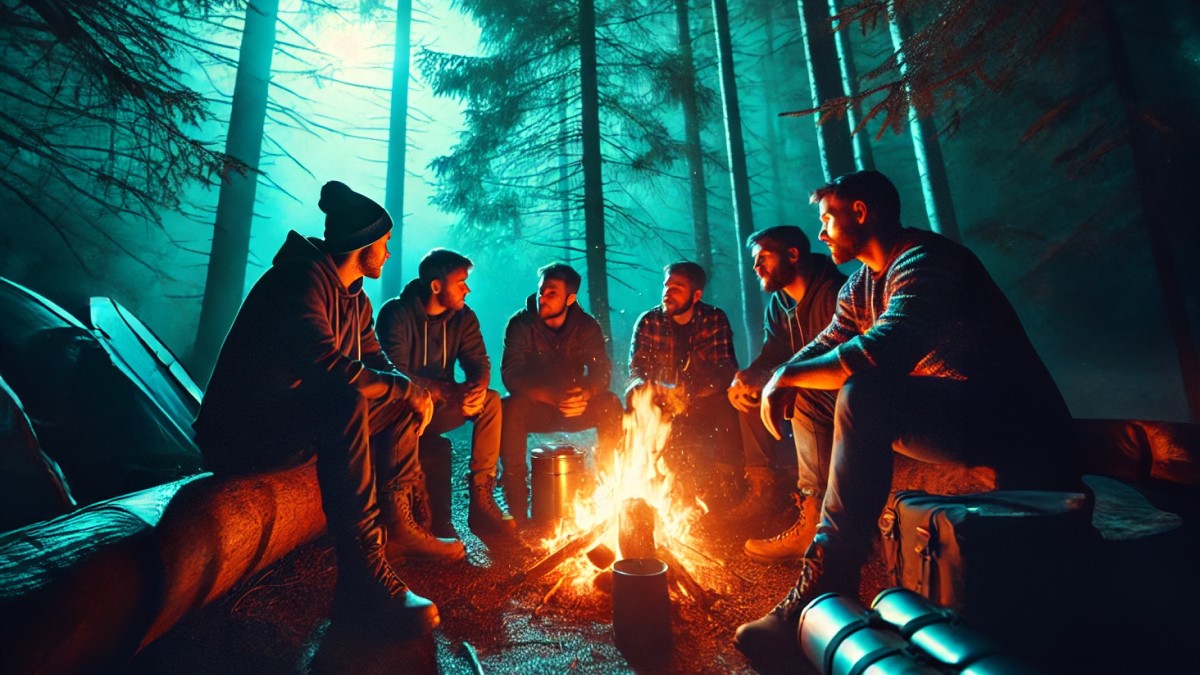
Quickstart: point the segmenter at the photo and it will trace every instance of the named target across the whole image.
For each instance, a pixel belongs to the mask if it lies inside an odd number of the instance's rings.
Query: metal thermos
[[[576,498],[592,481],[586,462],[586,452],[571,445],[552,445],[534,448],[531,452],[532,494],[532,518],[537,521],[548,522],[572,515]]]

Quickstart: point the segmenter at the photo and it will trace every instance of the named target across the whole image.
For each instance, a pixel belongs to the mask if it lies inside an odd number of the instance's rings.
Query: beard
[[[664,303],[663,307],[666,315],[669,316],[675,316],[688,312],[694,305],[695,301],[693,298],[689,297],[682,305],[675,309],[672,309]]]
[[[864,243],[864,238],[860,232],[849,233],[842,231],[836,239],[831,239],[825,242],[829,248],[831,258],[835,264],[840,265],[855,259],[861,253]]]
[[[383,266],[386,260],[386,254],[375,250],[374,247],[367,247],[358,252],[358,262],[360,270],[365,277],[373,279],[379,279],[382,273]]]
[[[442,306],[455,311],[462,309],[465,304],[464,298],[458,298],[457,302],[448,289],[443,289],[438,295],[438,301]]]
[[[797,275],[797,270],[794,266],[785,263],[780,265],[773,270],[765,277],[760,277],[760,281],[763,291],[769,293],[773,293],[781,290],[786,287],[794,281]]]
[[[561,309],[556,312],[551,312],[549,308],[539,303],[538,308],[539,317],[545,321],[549,321],[559,319],[565,315],[569,307],[564,303]]]

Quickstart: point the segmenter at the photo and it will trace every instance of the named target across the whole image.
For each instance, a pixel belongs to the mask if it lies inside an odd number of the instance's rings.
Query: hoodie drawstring
[[[429,322],[427,318],[424,322],[423,352],[422,367],[428,365],[428,332]],[[447,332],[443,324],[442,349],[442,365],[443,371],[446,369],[448,360]]]

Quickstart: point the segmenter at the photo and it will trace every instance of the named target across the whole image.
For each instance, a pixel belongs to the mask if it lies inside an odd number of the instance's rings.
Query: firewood
[[[654,533],[656,513],[654,508],[641,498],[629,498],[622,502],[619,520],[619,551],[622,558],[652,558],[655,550]]]
[[[655,552],[656,557],[667,564],[669,576],[678,583],[684,591],[704,608],[709,608],[717,599],[717,594],[703,587],[668,547],[663,546],[658,548]]]
[[[556,550],[548,554],[529,568],[519,572],[510,580],[510,585],[538,579],[554,569],[567,560],[584,553],[596,546],[611,526],[611,517],[590,530],[578,533],[571,537]]]

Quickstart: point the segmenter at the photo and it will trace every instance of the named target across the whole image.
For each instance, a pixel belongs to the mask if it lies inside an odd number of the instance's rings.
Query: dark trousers
[[[1037,393],[1029,390],[1007,389],[939,378],[854,376],[847,381],[837,396],[830,475],[816,540],[827,560],[837,559],[835,566],[843,570],[858,570],[866,559],[877,530],[877,520],[891,489],[894,451],[930,463],[956,462],[972,466],[987,466],[995,469],[998,489],[1070,490],[1079,488],[1073,463],[1074,439],[1070,414],[1057,391]]]
[[[439,463],[449,464],[449,456],[435,456],[429,453],[446,453],[451,446],[450,442],[429,442],[435,436],[440,436],[463,425],[468,421],[472,421],[472,444],[469,468],[471,473],[495,474],[500,451],[502,416],[502,409],[499,394],[490,388],[486,393],[482,410],[472,418],[465,417],[460,406],[438,404],[430,423],[423,434],[420,444],[421,465]]]
[[[799,389],[797,393],[790,420],[797,461],[797,488],[813,495],[823,495],[828,477],[831,452],[836,392],[817,390]],[[745,458],[745,468],[769,468],[772,450],[777,442],[769,433],[761,421],[760,410],[757,406],[747,413],[738,412]]]
[[[601,391],[592,398],[583,414],[575,417],[564,417],[556,406],[536,400],[526,394],[511,394],[503,399],[503,423],[501,429],[500,454],[504,470],[503,482],[507,486],[523,485],[529,473],[528,434],[561,431],[580,431],[593,428],[597,429],[598,442],[596,453],[597,460],[602,462],[604,456],[611,456],[620,440],[622,408],[619,396],[609,391]]]
[[[377,492],[386,487],[416,482],[421,474],[417,456],[417,430],[421,421],[409,404],[399,397],[367,400],[354,387],[340,384],[322,385],[307,383],[284,398],[265,405],[243,419],[223,425],[219,431],[197,436],[207,467],[217,474],[244,474],[286,468],[316,458],[317,477],[328,530],[338,541],[379,539]]]

